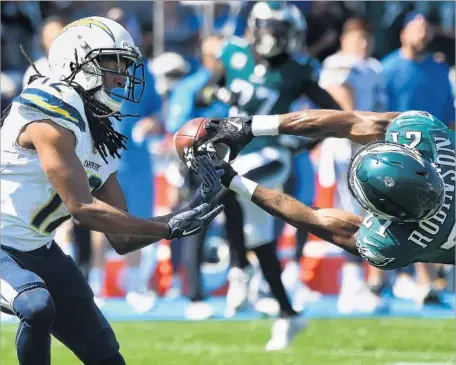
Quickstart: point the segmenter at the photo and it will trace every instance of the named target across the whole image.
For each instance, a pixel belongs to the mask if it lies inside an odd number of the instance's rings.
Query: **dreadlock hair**
[[[126,142],[129,138],[114,129],[112,122],[109,118],[112,117],[118,120],[125,117],[136,117],[139,115],[131,114],[122,114],[118,112],[113,112],[107,107],[96,99],[93,94],[85,90],[78,84],[73,81],[76,75],[87,62],[92,62],[89,60],[79,64],[76,49],[75,51],[75,65],[70,75],[63,80],[71,86],[76,91],[83,101],[85,112],[95,149],[107,164],[108,153],[114,158],[121,158],[120,149],[127,150]],[[33,62],[27,54],[21,44],[20,48],[24,56],[36,72],[28,81],[29,84],[36,80],[45,76],[40,73]],[[4,120],[8,115],[12,105],[9,105],[3,114],[1,120],[2,127]]]

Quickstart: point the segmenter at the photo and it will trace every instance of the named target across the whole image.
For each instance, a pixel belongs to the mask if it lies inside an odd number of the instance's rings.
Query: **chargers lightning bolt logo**
[[[92,18],[84,18],[79,20],[78,20],[69,24],[65,27],[63,29],[59,34],[59,35],[71,28],[77,26],[85,26],[91,28],[93,28],[93,26],[96,26],[100,28],[108,34],[112,39],[115,43],[115,38],[113,34],[106,24],[96,19]]]

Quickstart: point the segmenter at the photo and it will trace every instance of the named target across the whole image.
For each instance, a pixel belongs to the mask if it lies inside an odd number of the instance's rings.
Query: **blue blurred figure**
[[[445,62],[435,59],[428,51],[428,46],[430,39],[429,25],[425,17],[421,13],[410,12],[405,19],[401,33],[401,48],[393,52],[384,59],[383,63],[390,109],[396,111],[421,110],[431,113],[444,122],[449,124],[455,121],[455,111],[449,78],[448,79],[449,69]]]

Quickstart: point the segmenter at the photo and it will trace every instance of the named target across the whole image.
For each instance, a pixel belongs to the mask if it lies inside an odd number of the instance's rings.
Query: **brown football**
[[[200,118],[195,118],[189,121],[184,125],[175,133],[174,138],[175,147],[178,155],[181,160],[184,161],[184,151],[185,147],[192,147],[196,150],[201,144],[209,138],[206,130],[204,126],[209,119],[198,117]]]

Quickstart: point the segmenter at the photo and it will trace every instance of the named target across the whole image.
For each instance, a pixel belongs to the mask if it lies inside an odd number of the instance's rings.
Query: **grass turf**
[[[184,322],[120,322],[113,325],[128,365],[229,365],[336,365],[391,365],[401,363],[434,364],[455,364],[455,321],[435,319],[389,319],[326,319],[311,320],[308,329],[297,337],[290,348],[282,352],[266,353],[263,348],[269,337],[272,320],[261,320],[240,322],[230,321]],[[14,343],[17,324],[1,325],[0,365],[17,365]],[[76,365],[80,363],[71,352],[53,338],[52,355],[52,364]]]

